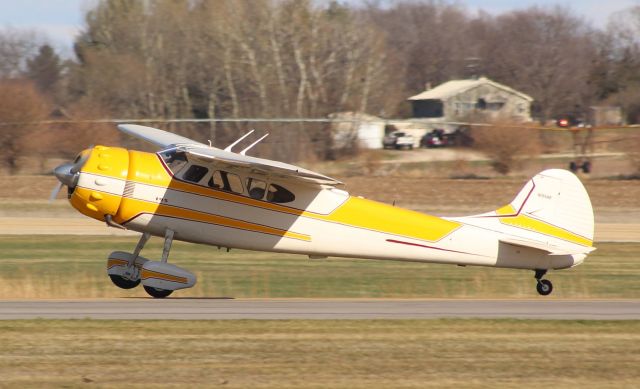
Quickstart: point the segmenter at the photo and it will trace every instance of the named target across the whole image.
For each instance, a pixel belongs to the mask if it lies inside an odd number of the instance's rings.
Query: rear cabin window
[[[169,150],[159,154],[167,166],[171,171],[174,175],[180,171],[182,167],[187,164],[187,159],[185,153],[175,150]]]
[[[275,203],[286,203],[291,202],[295,200],[295,195],[291,192],[285,188],[279,185],[275,184],[270,184],[267,194],[267,201]]]
[[[200,182],[204,176],[208,173],[208,169],[202,166],[196,165],[191,165],[185,172],[182,176],[184,180],[196,183]]]
[[[254,199],[259,199],[257,200],[263,199],[266,191],[266,183],[261,180],[253,178],[247,178],[247,190],[250,197]]]
[[[218,170],[214,172],[208,183],[209,187],[226,191],[238,193],[243,193],[244,190],[242,184],[241,179],[237,175],[223,171]]]

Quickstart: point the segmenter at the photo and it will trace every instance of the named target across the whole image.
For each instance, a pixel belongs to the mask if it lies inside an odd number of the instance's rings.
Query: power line
[[[502,127],[526,129],[532,129],[566,131],[568,129],[562,128],[536,125],[467,122],[461,121],[438,121],[419,119],[357,119],[335,118],[194,118],[154,119],[150,118],[136,119],[122,119],[107,118],[103,119],[60,119],[14,122],[0,122],[0,127],[9,126],[44,125],[69,124],[114,124],[137,123],[145,124],[156,123],[195,123],[199,124],[206,123],[350,123],[354,124],[365,123],[369,123],[389,125],[407,123],[429,126],[441,125],[487,127]],[[608,126],[602,127],[608,129],[636,129],[640,128],[637,124],[627,126]]]
[[[192,118],[158,119],[144,118],[146,119],[59,119],[32,121],[14,122],[0,122],[0,126],[35,124],[55,124],[90,123],[100,124],[111,123],[115,124],[134,123],[206,123],[219,122],[240,123],[244,122],[249,123],[271,122],[280,123],[331,123],[335,122],[358,123],[379,123],[390,124],[409,121],[416,122],[420,121],[405,119],[351,119],[317,118],[208,118],[204,119]],[[471,123],[462,122],[440,121],[434,122],[430,120],[427,124],[441,124],[464,125],[470,125]]]

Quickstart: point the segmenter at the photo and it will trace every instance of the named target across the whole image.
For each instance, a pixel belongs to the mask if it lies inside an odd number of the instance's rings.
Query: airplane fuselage
[[[132,230],[163,236],[168,229],[174,231],[177,240],[231,248],[304,254],[313,257],[334,256],[534,269],[567,268],[582,262],[584,255],[547,255],[536,249],[503,244],[500,239],[524,228],[519,225],[509,225],[504,219],[514,215],[468,218],[440,218],[354,196],[332,186],[305,185],[282,176],[268,176],[232,166],[213,168],[197,161],[175,160],[175,155],[170,156],[102,146],[93,149],[79,176],[77,185],[70,196],[71,204],[83,214],[102,221],[108,214],[115,223]],[[591,245],[578,235],[554,236],[552,226],[537,227],[537,233],[547,236],[546,240],[562,239],[578,246]],[[250,189],[258,181],[261,192]]]

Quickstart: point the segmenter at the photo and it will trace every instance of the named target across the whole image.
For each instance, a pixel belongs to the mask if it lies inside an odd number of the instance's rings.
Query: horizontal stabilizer
[[[595,247],[583,247],[578,250],[572,249],[566,249],[549,245],[548,243],[529,239],[525,239],[509,237],[500,239],[501,244],[502,243],[520,247],[532,248],[546,252],[550,255],[564,255],[587,254],[595,250]]]

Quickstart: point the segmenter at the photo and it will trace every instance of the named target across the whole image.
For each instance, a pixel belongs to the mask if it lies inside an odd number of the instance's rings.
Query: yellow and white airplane
[[[593,249],[594,217],[588,194],[578,178],[568,171],[555,169],[543,171],[531,179],[510,204],[488,213],[465,217],[437,217],[349,195],[337,180],[299,167],[275,161],[247,156],[246,152],[263,138],[238,153],[232,150],[246,135],[223,150],[154,128],[136,125],[119,125],[121,131],[158,145],[161,151],[150,153],[112,147],[98,146],[82,151],[74,162],[60,165],[53,171],[60,182],[68,187],[68,197],[72,206],[85,215],[105,222],[109,226],[137,231],[143,234],[133,253],[117,251],[110,254],[107,263],[107,272],[114,284],[125,289],[134,288],[141,283],[151,296],[162,299],[176,290],[194,286],[196,278],[193,273],[167,262],[173,239],[228,248],[303,254],[313,258],[333,256],[526,269],[534,270],[540,295],[552,293],[552,283],[543,277],[549,269],[563,269],[579,265]],[[165,237],[161,261],[151,261],[139,255],[151,235]]]

